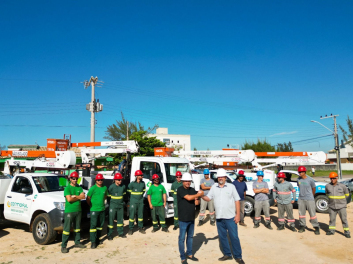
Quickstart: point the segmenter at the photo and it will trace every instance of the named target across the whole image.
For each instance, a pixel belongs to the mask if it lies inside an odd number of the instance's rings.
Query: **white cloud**
[[[270,136],[270,137],[275,136],[284,135],[288,135],[298,133],[298,131],[293,131],[291,132],[284,132],[278,133],[271,135]]]

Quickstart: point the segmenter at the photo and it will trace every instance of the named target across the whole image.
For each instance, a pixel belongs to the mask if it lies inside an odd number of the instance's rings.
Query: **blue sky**
[[[18,144],[46,144],[46,138],[62,138],[64,134],[72,134],[72,142],[85,142],[90,140],[90,114],[84,107],[90,100],[90,90],[84,90],[82,82],[95,75],[105,83],[101,88],[97,88],[96,96],[104,106],[104,111],[97,115],[96,141],[103,140],[106,127],[120,119],[120,111],[131,121],[139,121],[147,127],[157,124],[161,127],[168,127],[171,134],[190,134],[192,147],[199,149],[220,149],[227,146],[265,138],[273,144],[292,141],[296,151],[326,151],[333,148],[333,137],[316,138],[330,133],[326,129],[309,121],[315,120],[332,129],[333,119],[320,120],[321,114],[339,114],[338,123],[346,127],[347,114],[353,117],[352,95],[353,77],[353,6],[352,1],[67,1],[2,1],[0,13],[0,26],[2,30],[0,45],[1,116],[0,129],[0,141],[1,145]]]

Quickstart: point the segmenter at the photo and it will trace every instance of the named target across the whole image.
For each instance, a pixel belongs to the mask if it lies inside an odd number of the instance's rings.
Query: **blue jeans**
[[[189,221],[185,222],[183,221],[179,221],[179,249],[181,260],[185,260],[186,259],[185,250],[185,237],[187,233],[186,246],[187,244],[187,249],[186,253],[188,256],[192,256],[192,249],[194,230],[194,221]]]
[[[221,246],[222,246],[223,254],[227,256],[232,256],[229,243],[228,240],[227,234],[229,235],[232,246],[232,250],[233,252],[234,258],[242,258],[242,252],[239,238],[238,237],[238,227],[236,223],[234,222],[234,218],[230,218],[232,219],[216,219],[218,233]]]

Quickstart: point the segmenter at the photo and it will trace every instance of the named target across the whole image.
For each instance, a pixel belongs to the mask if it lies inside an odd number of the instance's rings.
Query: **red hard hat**
[[[102,174],[97,174],[95,178],[95,180],[104,180],[104,178]]]
[[[71,173],[70,176],[70,177],[75,178],[79,178],[79,174],[75,171]]]
[[[298,168],[298,172],[306,172],[307,171],[305,167],[303,166],[299,166]]]
[[[277,178],[286,178],[285,173],[281,172],[279,172],[277,176]]]
[[[177,171],[175,176],[182,176],[182,173],[179,171]]]
[[[241,171],[238,171],[238,175],[244,175],[244,171],[243,170],[239,170]]]
[[[156,174],[155,173],[152,177],[152,180],[157,179],[159,179],[159,176]]]
[[[143,172],[140,170],[136,170],[135,172],[135,176],[143,176]]]
[[[122,180],[123,178],[121,173],[116,173],[114,176],[114,180]]]

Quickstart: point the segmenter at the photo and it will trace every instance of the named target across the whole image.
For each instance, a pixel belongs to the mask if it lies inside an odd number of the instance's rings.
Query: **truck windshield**
[[[63,191],[64,188],[59,184],[59,177],[55,176],[41,176],[39,177],[33,177],[33,180],[37,189],[39,193],[48,192]]]
[[[189,164],[187,163],[165,163],[165,169],[167,176],[166,174],[167,179],[167,183],[173,183],[176,179],[175,175],[177,171],[180,171],[182,174],[186,172],[189,172]]]

